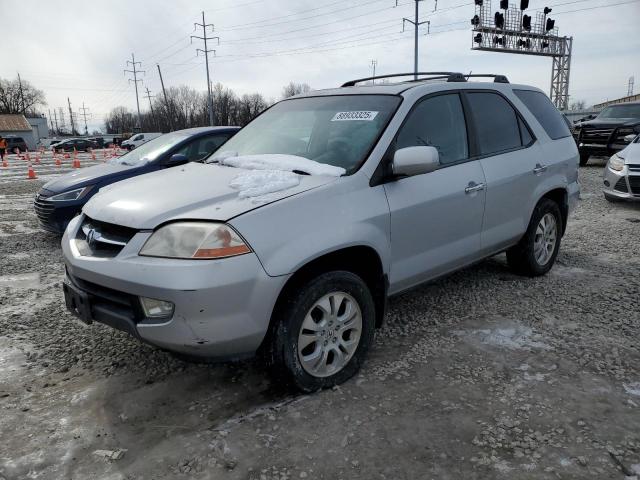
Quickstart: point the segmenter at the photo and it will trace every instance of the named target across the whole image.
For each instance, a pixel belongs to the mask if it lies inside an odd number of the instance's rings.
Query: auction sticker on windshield
[[[335,114],[331,121],[373,121],[379,112],[377,111],[350,111],[348,112],[339,112]]]

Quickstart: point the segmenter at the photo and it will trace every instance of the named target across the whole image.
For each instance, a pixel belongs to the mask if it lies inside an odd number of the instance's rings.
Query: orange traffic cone
[[[30,179],[36,179],[37,177],[35,172],[30,162],[29,161],[28,169],[28,173],[27,178]]]
[[[79,158],[78,157],[74,157],[73,162],[73,168],[79,168],[81,167]]]

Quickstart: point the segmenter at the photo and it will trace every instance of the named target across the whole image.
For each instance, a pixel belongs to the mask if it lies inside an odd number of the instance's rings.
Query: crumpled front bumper
[[[104,317],[124,316],[131,318],[131,334],[148,343],[179,353],[210,358],[236,358],[249,356],[256,351],[266,334],[274,305],[289,276],[269,277],[254,253],[229,258],[212,260],[191,260],[145,257],[137,255],[152,232],[138,232],[114,258],[104,258],[80,255],[74,240],[82,217],[78,217],[71,222],[62,239],[63,253],[69,281],[88,295],[91,306],[92,319],[127,331]],[[159,320],[145,317],[139,303],[139,296],[174,302],[175,308],[172,318]]]

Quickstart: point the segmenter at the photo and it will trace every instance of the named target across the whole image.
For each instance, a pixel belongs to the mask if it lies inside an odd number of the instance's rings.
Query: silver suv
[[[563,118],[539,89],[510,83],[500,75],[492,82],[470,82],[461,73],[421,74],[419,81],[357,86],[370,78],[346,83],[342,88],[311,92],[277,103],[251,122],[208,159],[114,184],[100,190],[69,225],[62,241],[66,267],[65,298],[68,308],[87,324],[96,321],[118,328],[147,343],[192,357],[230,359],[262,353],[278,376],[302,391],[312,391],[344,382],[360,368],[384,315],[388,297],[506,250],[508,262],[519,274],[534,276],[545,274],[554,264],[569,214],[579,197],[577,148]]]

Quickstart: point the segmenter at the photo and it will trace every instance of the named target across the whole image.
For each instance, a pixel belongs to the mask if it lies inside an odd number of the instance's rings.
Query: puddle
[[[18,274],[12,275],[8,275],[0,276],[0,287],[8,287],[14,289],[18,289],[37,288],[41,285],[40,277],[40,273],[36,273]]]

